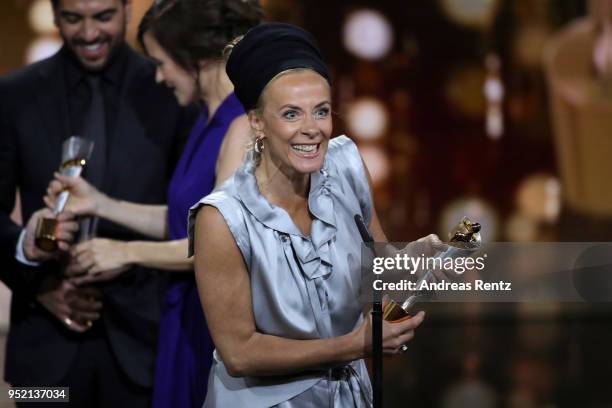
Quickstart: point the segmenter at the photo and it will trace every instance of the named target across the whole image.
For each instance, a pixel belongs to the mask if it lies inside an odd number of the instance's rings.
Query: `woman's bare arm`
[[[163,239],[167,237],[167,205],[153,205],[133,203],[114,199],[104,194],[81,177],[67,177],[55,172],[55,179],[50,182],[44,201],[49,207],[53,208],[58,197],[64,190],[70,190],[70,197],[64,209],[78,215],[93,215],[101,217],[152,238]]]
[[[187,258],[188,248],[188,239],[184,239],[161,242],[137,241],[132,241],[125,243],[125,251],[128,264],[137,264],[151,268],[182,272],[191,272],[193,268],[193,258]]]
[[[168,235],[167,212],[167,205],[154,205],[140,204],[118,200],[105,196],[100,202],[96,215],[111,221],[146,236],[157,239],[166,239]]]
[[[215,187],[219,186],[230,176],[231,176],[240,165],[244,159],[248,142],[252,131],[245,113],[235,119],[229,127],[222,143],[216,165],[216,176]]]

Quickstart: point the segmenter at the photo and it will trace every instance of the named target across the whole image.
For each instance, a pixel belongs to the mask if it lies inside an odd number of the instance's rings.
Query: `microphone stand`
[[[372,338],[373,352],[372,356],[373,364],[373,379],[372,383],[373,389],[373,408],[382,408],[382,402],[383,359],[382,334],[382,316],[383,312],[381,295],[379,291],[373,291],[372,326]],[[354,218],[364,244],[373,243],[374,239],[369,232],[361,216],[357,214]]]

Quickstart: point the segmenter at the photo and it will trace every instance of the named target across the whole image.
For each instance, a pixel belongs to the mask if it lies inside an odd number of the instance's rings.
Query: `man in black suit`
[[[62,142],[73,134],[95,140],[94,154],[85,169],[85,177],[108,195],[129,201],[147,204],[164,204],[166,196],[166,187],[192,116],[180,110],[170,92],[154,83],[155,66],[129,48],[125,42],[126,26],[131,14],[131,0],[52,0],[56,24],[65,44],[56,55],[0,78],[0,252],[2,265],[0,277],[12,290],[11,323],[7,344],[5,379],[15,386],[69,386],[71,406],[148,406],[150,400],[163,281],[163,275],[149,269],[134,267],[105,282],[97,282],[87,287],[76,287],[63,276],[70,264],[68,252],[48,255],[34,246],[34,235],[37,219],[49,213],[40,209],[47,186],[60,163]],[[101,220],[96,235],[123,240],[146,239],[113,224]],[[8,217],[14,205],[16,187],[20,192],[25,229],[13,223]],[[66,214],[57,230],[61,239],[69,242],[77,227]]]

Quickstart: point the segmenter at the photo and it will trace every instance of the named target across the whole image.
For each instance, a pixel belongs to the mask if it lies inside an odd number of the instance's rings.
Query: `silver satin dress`
[[[250,275],[254,316],[258,332],[293,339],[310,339],[331,338],[349,333],[362,322],[362,306],[358,300],[360,288],[360,262],[361,240],[354,221],[354,214],[361,214],[368,225],[371,219],[372,198],[362,161],[355,144],[344,135],[330,140],[322,170],[311,175],[308,205],[314,217],[309,237],[301,233],[286,211],[269,203],[259,192],[254,173],[255,165],[249,159],[225,184],[192,207],[189,216],[190,255],[193,254],[193,234],[196,213],[202,205],[212,205],[220,211],[236,241]],[[220,355],[215,350],[204,407],[267,407],[276,406],[281,408],[370,407],[372,391],[366,367],[362,359],[332,370],[321,368],[291,376],[234,378],[229,376]]]

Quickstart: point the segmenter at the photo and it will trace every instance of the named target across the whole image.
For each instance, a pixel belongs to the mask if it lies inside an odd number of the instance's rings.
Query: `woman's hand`
[[[44,199],[45,204],[52,209],[56,200],[60,193],[67,189],[70,193],[70,196],[66,205],[66,210],[78,215],[99,215],[99,209],[104,203],[107,197],[81,177],[71,177],[63,176],[56,172],[54,175],[55,179],[51,181],[47,189],[47,193]]]
[[[383,352],[386,354],[397,354],[401,352],[401,347],[414,338],[416,328],[421,324],[426,314],[422,311],[414,316],[401,321],[392,323],[385,320],[382,321],[383,331]],[[353,331],[357,342],[362,342],[363,354],[366,358],[372,355],[372,317],[370,313],[360,327]]]
[[[98,190],[81,177],[68,177],[55,173],[55,178],[49,185],[44,200],[47,206],[53,207],[59,195],[65,190],[69,191],[70,195],[67,201],[66,209],[77,215],[90,215],[102,218],[146,236],[158,239],[166,239],[168,235],[167,216],[167,205],[137,204],[111,198]]]
[[[73,284],[78,285],[95,282],[112,280],[129,268],[129,265],[125,242],[106,239],[97,238],[88,241],[82,242],[72,249],[71,254],[71,261],[66,271],[67,276]]]
[[[442,242],[436,234],[431,234],[414,241],[410,242],[403,248],[398,250],[391,244],[386,245],[382,255],[389,258],[393,258],[397,256],[413,259],[416,263],[409,263],[409,269],[408,270],[397,267],[387,273],[387,279],[393,279],[390,277],[404,279],[408,273],[410,278],[421,279],[425,279],[430,283],[445,281],[455,281],[461,277],[461,274],[456,273],[453,269],[443,268],[445,257],[449,255],[447,252],[451,247],[448,243]],[[437,261],[433,260],[437,257]]]
[[[416,257],[421,256],[431,257],[435,256],[440,253],[445,252],[448,248],[448,244],[441,241],[441,239],[435,234],[430,234],[426,236],[421,238],[420,238],[415,241],[410,243],[404,248],[402,252],[403,252]]]

